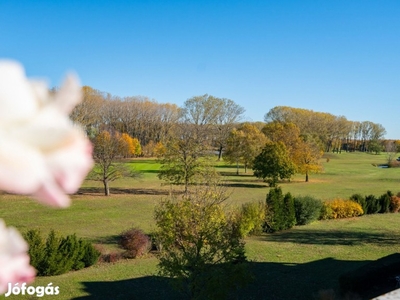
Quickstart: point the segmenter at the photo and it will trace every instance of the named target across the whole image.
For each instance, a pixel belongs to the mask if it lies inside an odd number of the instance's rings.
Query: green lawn
[[[352,219],[319,222],[278,233],[248,238],[246,242],[247,254],[256,278],[254,282],[240,293],[240,299],[312,299],[320,290],[337,289],[339,275],[378,258],[397,252],[400,235],[400,214],[386,214],[365,216]],[[171,188],[157,179],[158,164],[153,160],[138,159],[127,163],[144,174],[141,179],[124,179],[111,183],[111,197],[104,197],[101,182],[86,181],[78,194],[72,196],[74,202],[70,208],[63,210],[55,210],[38,204],[26,197],[0,194],[0,214],[7,224],[17,227],[21,232],[31,228],[40,228],[44,233],[53,228],[64,234],[76,234],[103,246],[106,251],[117,251],[116,237],[120,232],[136,225],[149,233],[154,229],[153,212],[155,204],[168,194]],[[156,277],[156,259],[150,255],[146,258],[119,262],[112,264],[100,264],[84,270],[53,277],[39,277],[33,285],[46,285],[51,282],[61,290],[57,299],[175,299],[177,295],[170,289],[167,281]],[[347,198],[354,193],[379,195],[389,190],[395,193],[400,192],[400,168],[386,169],[375,167],[371,164],[385,163],[385,156],[360,153],[329,154],[329,163],[323,158],[324,174],[311,174],[309,183],[304,183],[304,175],[296,175],[291,182],[280,184],[284,192],[290,192],[294,195],[312,195],[324,200],[338,197]],[[266,184],[251,175],[251,170],[246,174],[235,175],[236,169],[221,162],[218,167],[231,194],[227,207],[236,206],[244,202],[264,200],[269,188]],[[24,299],[20,296],[11,298]]]

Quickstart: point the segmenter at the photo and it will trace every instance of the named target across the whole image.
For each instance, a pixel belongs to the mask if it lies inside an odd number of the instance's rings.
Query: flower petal
[[[37,199],[37,201],[50,206],[64,208],[70,206],[70,199],[58,185],[51,178],[47,181],[43,182],[39,189],[33,193],[33,197]]]
[[[54,103],[58,108],[62,112],[66,115],[70,114],[75,106],[81,102],[83,97],[82,90],[80,86],[79,81],[75,75],[70,74],[66,78],[60,90],[56,94],[54,99]]]
[[[15,140],[5,137],[0,134],[1,145],[0,150],[0,189],[11,193],[30,194],[34,192],[39,188],[40,184],[46,177],[48,172],[45,168],[45,161],[43,155],[34,148],[28,146],[19,140]]]
[[[93,166],[92,149],[90,142],[83,137],[80,131],[76,130],[74,133],[73,137],[70,138],[71,142],[63,147],[51,153],[47,157],[47,165],[52,175],[56,181],[66,193],[73,193],[77,191],[88,173]]]
[[[38,104],[32,92],[30,83],[25,77],[24,71],[21,65],[12,61],[0,61],[0,123],[4,124],[8,124],[27,120],[35,114],[38,108]]]

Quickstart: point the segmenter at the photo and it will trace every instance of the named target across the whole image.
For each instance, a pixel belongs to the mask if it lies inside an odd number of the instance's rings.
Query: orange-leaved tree
[[[142,154],[142,151],[140,143],[138,139],[136,138],[132,138],[129,134],[125,133],[124,132],[121,136],[121,141],[122,145],[121,152],[124,157],[127,157],[138,156]]]

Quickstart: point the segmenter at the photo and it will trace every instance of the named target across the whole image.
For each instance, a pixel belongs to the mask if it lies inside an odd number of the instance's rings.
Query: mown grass
[[[339,275],[371,261],[398,251],[400,229],[397,225],[400,220],[400,214],[386,214],[365,216],[352,219],[317,222],[287,231],[258,237],[251,237],[246,240],[246,248],[252,271],[255,275],[255,281],[237,296],[241,299],[312,299],[320,290],[337,289]],[[45,233],[54,228],[63,234],[76,234],[104,247],[108,251],[117,251],[116,239],[119,233],[135,225],[149,233],[154,229],[153,214],[154,206],[170,192],[171,187],[161,184],[157,177],[159,165],[156,161],[137,159],[126,163],[144,174],[140,179],[122,179],[111,184],[111,197],[104,197],[101,183],[90,181],[84,183],[78,194],[72,196],[73,204],[69,209],[55,210],[36,203],[26,197],[4,194],[0,195],[0,215],[6,222],[22,231],[32,228],[39,228]],[[156,277],[156,258],[150,255],[142,259],[122,261],[111,264],[99,264],[87,269],[58,276],[37,278],[34,286],[45,285],[51,282],[60,288],[58,299],[174,299],[178,297],[170,288],[166,280]],[[347,198],[354,193],[381,195],[388,190],[397,193],[400,189],[400,168],[382,169],[371,165],[385,163],[385,156],[360,153],[342,153],[329,156],[329,162],[323,159],[324,173],[310,175],[310,182],[304,183],[304,175],[296,175],[291,182],[280,184],[284,192],[290,192],[294,195],[311,195],[324,200],[338,197]],[[221,163],[217,166],[231,194],[227,207],[237,206],[244,202],[264,200],[269,188],[266,184],[251,175],[251,170],[246,174],[235,175],[235,168]],[[10,299],[24,299],[20,296]],[[50,296],[42,298],[56,298]]]

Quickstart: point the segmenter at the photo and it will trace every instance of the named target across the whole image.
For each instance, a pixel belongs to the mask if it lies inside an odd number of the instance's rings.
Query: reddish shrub
[[[400,197],[398,196],[392,196],[390,200],[390,204],[389,209],[390,207],[390,212],[395,213],[399,212],[400,210]]]
[[[122,257],[121,253],[115,252],[110,252],[112,253],[102,254],[100,257],[100,262],[109,263],[114,263],[122,259]]]
[[[130,258],[134,258],[139,257],[149,252],[151,248],[151,241],[149,237],[141,230],[137,228],[132,228],[122,233],[119,241],[119,245],[126,250],[123,257]]]

